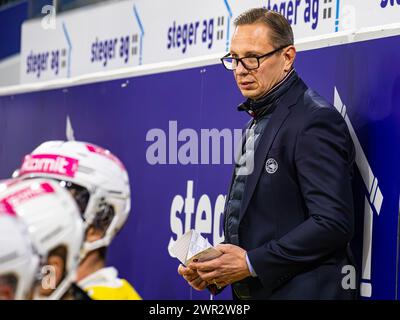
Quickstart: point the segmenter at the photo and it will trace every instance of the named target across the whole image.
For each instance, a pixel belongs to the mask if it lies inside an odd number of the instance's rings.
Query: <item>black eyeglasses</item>
[[[248,70],[254,70],[259,68],[260,64],[260,59],[269,57],[276,53],[277,52],[288,46],[289,45],[284,45],[272,51],[260,56],[248,57],[239,58],[231,57],[229,53],[220,59],[226,69],[230,71],[234,70],[238,67],[239,63],[240,62],[241,62],[244,68]]]

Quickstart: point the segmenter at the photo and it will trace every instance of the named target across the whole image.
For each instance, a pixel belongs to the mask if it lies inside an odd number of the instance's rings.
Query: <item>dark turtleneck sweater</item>
[[[242,147],[242,153],[236,160],[234,181],[233,181],[225,211],[225,241],[235,245],[239,245],[238,231],[239,223],[239,215],[245,187],[247,176],[252,171],[245,167],[251,163],[250,157],[254,158],[254,154],[261,137],[265,130],[278,102],[289,90],[298,79],[297,73],[292,69],[285,78],[273,87],[266,95],[261,98],[256,100],[248,99],[238,106],[238,110],[247,112],[253,119],[250,129],[254,134],[244,135],[245,138]]]

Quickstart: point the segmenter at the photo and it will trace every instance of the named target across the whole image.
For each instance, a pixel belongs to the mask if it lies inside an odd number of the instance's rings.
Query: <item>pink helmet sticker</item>
[[[41,173],[56,174],[65,176],[70,177],[74,177],[77,170],[79,161],[76,159],[64,156],[51,154],[36,154],[25,156],[23,163],[20,170],[20,175],[28,174],[33,173]]]
[[[15,216],[16,214],[13,207],[6,201],[2,200],[0,200],[0,214],[8,214],[12,216]]]
[[[34,183],[11,194],[1,199],[0,200],[0,210],[7,213],[11,215],[15,215],[16,213],[15,208],[24,203],[28,201],[43,195],[56,192],[50,184],[45,182],[40,184]]]
[[[125,171],[126,170],[125,167],[121,161],[114,155],[108,150],[107,150],[95,145],[86,144],[87,149],[91,152],[96,153],[100,155],[104,156],[114,162],[122,169]]]

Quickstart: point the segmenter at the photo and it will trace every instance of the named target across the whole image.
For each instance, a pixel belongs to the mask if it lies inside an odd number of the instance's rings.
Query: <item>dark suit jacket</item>
[[[248,257],[258,277],[245,279],[241,282],[249,287],[251,299],[349,299],[356,296],[355,290],[343,290],[342,285],[342,267],[353,263],[348,243],[352,239],[354,222],[352,188],[351,183],[354,160],[354,148],[346,123],[334,107],[305,85],[303,81],[299,78],[285,95],[280,99],[255,152],[255,163],[253,173],[247,177],[239,218],[239,245],[248,251]],[[274,160],[276,172],[266,170],[266,163],[269,158]]]

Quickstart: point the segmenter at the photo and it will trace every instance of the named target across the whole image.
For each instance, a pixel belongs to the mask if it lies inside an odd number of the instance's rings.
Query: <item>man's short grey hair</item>
[[[262,23],[266,25],[270,30],[270,39],[271,45],[277,48],[295,44],[294,43],[294,38],[292,29],[289,23],[285,17],[279,13],[274,11],[263,8],[254,8],[246,11],[239,15],[234,21],[235,27],[242,25],[246,25],[258,23]]]

